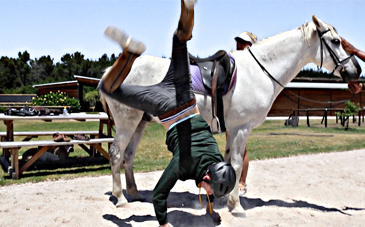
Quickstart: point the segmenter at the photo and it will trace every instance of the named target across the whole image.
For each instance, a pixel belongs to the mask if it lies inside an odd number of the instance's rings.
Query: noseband
[[[339,59],[336,55],[334,51],[332,50],[323,37],[324,34],[330,31],[330,29],[326,30],[327,31],[322,32],[317,29],[317,33],[320,39],[321,55],[321,63],[319,68],[318,66],[318,70],[320,70],[322,68],[323,60],[323,51],[324,53],[323,46],[323,42],[327,49],[333,61],[336,66],[335,67],[331,73],[332,74],[335,72],[338,67],[342,66],[342,68],[344,67],[343,64],[344,62],[349,60],[353,55],[350,55],[346,58],[342,60]]]

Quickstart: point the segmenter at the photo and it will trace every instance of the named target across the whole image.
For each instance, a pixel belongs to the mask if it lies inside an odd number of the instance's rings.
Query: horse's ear
[[[327,30],[327,27],[324,22],[319,19],[314,15],[312,15],[312,18],[313,22],[317,28],[318,29],[321,31]]]

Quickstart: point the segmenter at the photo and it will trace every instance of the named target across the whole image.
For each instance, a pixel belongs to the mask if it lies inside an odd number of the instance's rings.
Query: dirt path
[[[222,218],[221,226],[365,226],[365,149],[345,152],[322,154],[251,162],[248,177],[248,195],[240,201],[246,212],[246,217],[233,217],[228,211],[225,200],[219,200],[214,204]],[[151,193],[161,173],[155,172],[136,174],[136,179],[139,189],[147,198],[146,202],[134,202],[129,204],[129,208],[115,208],[111,196],[112,181],[110,176],[79,178],[72,180],[66,180],[0,187],[0,226],[127,226],[158,226],[151,201]],[[175,226],[215,226],[199,204],[198,191],[193,181],[179,181],[173,189],[168,201],[168,216],[171,223]]]

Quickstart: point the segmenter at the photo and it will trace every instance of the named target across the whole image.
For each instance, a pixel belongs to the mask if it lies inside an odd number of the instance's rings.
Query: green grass
[[[311,120],[311,127],[306,127],[306,120],[301,120],[298,127],[288,127],[284,126],[284,120],[273,120],[266,121],[259,127],[252,131],[247,143],[247,148],[250,160],[267,159],[325,152],[335,152],[365,148],[365,126],[359,127],[353,123],[349,130],[345,130],[340,124],[335,124],[334,120],[329,120],[329,127],[327,128],[320,124],[320,120]],[[152,124],[148,126],[136,153],[134,164],[134,172],[145,172],[164,169],[168,164],[171,158],[171,154],[167,149],[165,143],[165,131],[161,125],[157,124]],[[53,170],[26,171],[19,180],[11,180],[6,172],[0,169],[0,186],[19,183],[34,182],[62,179],[67,179],[84,176],[110,175],[111,173],[109,164],[82,167],[68,168]],[[94,130],[98,129],[98,121],[76,122],[69,121],[48,123],[40,121],[39,122],[27,121],[16,121],[14,124],[14,131],[53,131],[57,128],[57,131]],[[225,133],[214,135],[223,154],[225,148]],[[89,155],[75,144],[75,151],[71,156],[85,157]],[[37,140],[52,139],[47,137],[40,137],[33,140]],[[0,125],[0,130],[5,131],[5,125]],[[27,149],[21,148],[20,154]],[[23,138],[16,137],[17,141]],[[103,149],[107,149],[105,144]]]

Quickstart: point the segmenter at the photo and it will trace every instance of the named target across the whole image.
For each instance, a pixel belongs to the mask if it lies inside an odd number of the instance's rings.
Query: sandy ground
[[[229,212],[224,199],[216,201],[215,206],[222,217],[222,222],[219,226],[355,226],[365,226],[365,149],[345,152],[323,154],[250,162],[247,197],[241,198],[241,204],[246,211],[245,217],[234,217]],[[136,174],[136,179],[139,189],[146,197],[146,202],[131,202],[128,208],[117,208],[112,204],[116,200],[111,196],[112,182],[111,176],[81,178],[70,180],[0,187],[0,226],[129,226],[158,226],[151,201],[152,190],[162,172],[151,172],[147,173]],[[168,202],[168,216],[171,223],[175,226],[216,226],[201,207],[198,198],[198,190],[195,186],[193,181],[179,181],[170,194]]]

